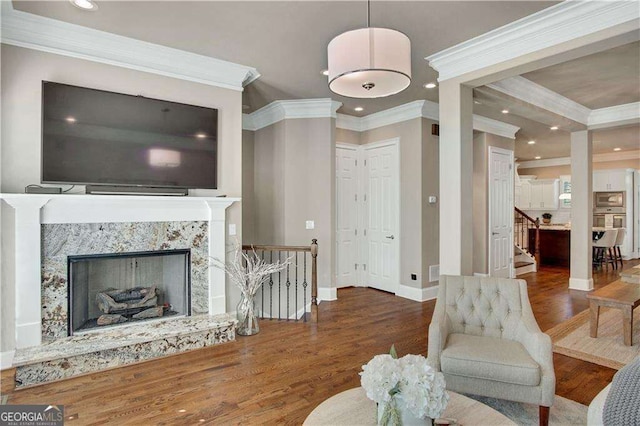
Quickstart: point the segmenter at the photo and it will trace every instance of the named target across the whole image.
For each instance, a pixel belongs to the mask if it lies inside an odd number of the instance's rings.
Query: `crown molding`
[[[640,9],[636,1],[577,1],[573,0],[560,3],[434,54],[425,58],[431,67],[439,73],[439,82],[450,79],[497,64],[599,32],[621,26],[626,31],[637,30],[637,24],[640,19]]]
[[[611,127],[615,125],[622,125],[636,123],[640,122],[640,102],[626,104],[593,110],[591,110],[587,124],[589,129],[598,129],[607,127]]]
[[[339,128],[358,132],[362,132],[362,121],[360,117],[358,117],[342,114],[337,114],[336,123],[336,127]]]
[[[276,123],[286,119],[315,118],[337,118],[336,110],[343,104],[327,98],[321,99],[287,100],[275,101],[256,111],[250,114],[243,114],[243,130],[255,131]]]
[[[426,101],[422,100],[418,100],[365,116],[360,118],[361,122],[361,131],[366,131],[404,121],[422,117],[422,113],[423,107]]]
[[[425,100],[422,110],[422,117],[425,118],[437,121],[439,121],[439,104],[431,101]]]
[[[419,100],[362,117],[357,117],[339,114],[336,123],[336,127],[344,129],[362,132],[416,118],[427,118],[435,121],[439,121],[439,104],[426,100]],[[473,129],[512,139],[515,139],[515,134],[520,128],[510,124],[473,114]]]
[[[630,160],[640,160],[640,150],[633,150],[631,151],[627,151],[593,154],[592,158],[592,162],[606,162]],[[561,158],[544,159],[538,160],[524,161],[519,163],[519,168],[521,169],[560,166],[569,165],[571,164],[571,157],[559,157]]]
[[[2,27],[1,42],[7,44],[136,70],[233,90],[242,91],[244,86],[260,77],[259,72],[254,68],[193,53],[89,28],[13,9],[10,1],[0,1]]]
[[[474,114],[473,117],[473,129],[479,131],[496,135],[511,139],[515,139],[515,135],[521,127],[516,126],[496,120]]]
[[[586,125],[591,112],[590,109],[576,102],[557,93],[520,76],[516,76],[486,85],[490,88],[538,107],[580,123]]]

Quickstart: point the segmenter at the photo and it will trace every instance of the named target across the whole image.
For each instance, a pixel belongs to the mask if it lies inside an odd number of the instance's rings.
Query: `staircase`
[[[514,265],[516,276],[531,272],[536,272],[539,256],[539,228],[540,224],[538,219],[533,219],[525,213],[516,207],[514,215]]]

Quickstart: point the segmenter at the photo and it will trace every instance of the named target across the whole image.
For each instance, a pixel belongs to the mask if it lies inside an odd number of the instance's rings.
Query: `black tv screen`
[[[217,185],[217,134],[218,110],[137,96],[127,95],[43,81],[42,128],[42,183],[95,184],[181,188],[202,188],[215,189]]]

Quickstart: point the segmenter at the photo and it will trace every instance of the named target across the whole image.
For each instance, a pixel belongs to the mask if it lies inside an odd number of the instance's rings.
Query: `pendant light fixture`
[[[370,26],[370,1],[367,0],[367,27],[342,33],[331,40],[328,46],[328,78],[330,90],[339,95],[355,98],[377,98],[389,96],[400,92],[408,87],[411,81],[411,44],[409,38],[404,34],[398,31],[386,28],[376,28]]]

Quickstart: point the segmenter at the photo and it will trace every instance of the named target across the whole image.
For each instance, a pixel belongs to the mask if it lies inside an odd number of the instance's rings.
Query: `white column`
[[[40,345],[42,340],[41,291],[42,280],[41,273],[41,208],[50,200],[46,195],[27,198],[4,200],[15,210],[13,264],[15,280],[15,333],[16,349]]]
[[[592,267],[592,226],[593,222],[592,207],[592,136],[590,130],[571,132],[571,253],[569,289],[588,291],[593,290]]]
[[[473,237],[472,218],[473,196],[473,134],[472,113],[473,107],[472,88],[453,81],[442,81],[439,87],[440,104],[439,109],[440,131],[439,145],[440,161],[439,177],[440,193],[440,233],[439,252],[440,274],[459,275],[471,275],[473,270]]]
[[[223,204],[216,200],[215,202],[207,201],[210,210],[209,233],[209,256],[226,262],[226,208],[233,203]],[[208,271],[209,275],[209,314],[214,315],[226,312],[226,274],[218,268],[213,267],[209,267]]]

